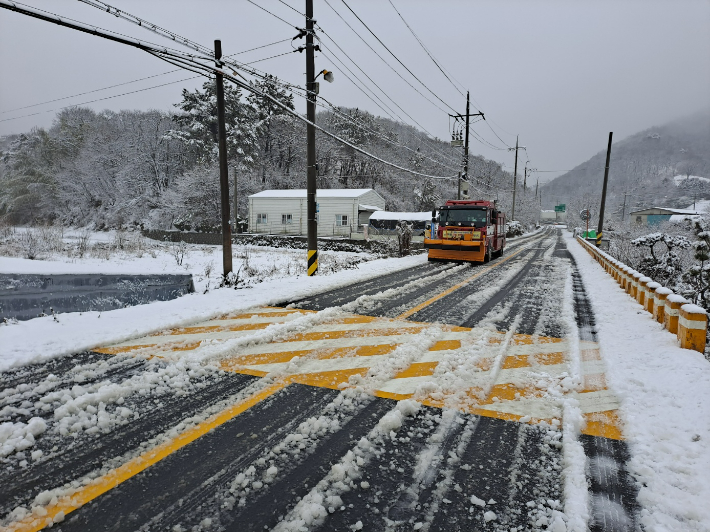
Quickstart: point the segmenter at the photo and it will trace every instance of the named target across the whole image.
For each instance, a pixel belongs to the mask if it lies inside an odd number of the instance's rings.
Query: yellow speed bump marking
[[[216,414],[172,439],[153,448],[130,460],[121,466],[93,480],[85,486],[78,489],[70,495],[62,497],[56,504],[51,504],[43,508],[44,512],[41,517],[34,514],[8,526],[5,530],[9,532],[34,532],[53,524],[55,518],[59,518],[57,522],[62,521],[65,515],[77,509],[129,479],[215,428],[223,424],[286,387],[290,381],[283,380],[277,382]]]

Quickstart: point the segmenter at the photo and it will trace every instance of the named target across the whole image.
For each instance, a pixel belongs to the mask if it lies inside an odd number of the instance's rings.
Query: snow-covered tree
[[[182,127],[170,131],[166,137],[180,141],[194,149],[201,163],[218,160],[218,121],[216,87],[216,81],[210,80],[204,83],[202,90],[197,89],[193,92],[186,89],[182,90],[182,102],[176,105],[182,112],[173,117],[174,122]],[[245,163],[253,163],[258,156],[258,117],[253,107],[242,100],[241,88],[226,83],[224,89],[225,107],[225,120],[228,157],[232,160],[239,158]]]
[[[637,268],[640,272],[665,286],[674,287],[680,279],[682,272],[682,262],[678,250],[690,248],[691,244],[687,237],[680,235],[672,235],[661,232],[656,232],[635,239],[631,242],[633,246],[646,248],[649,254],[644,256]],[[662,243],[663,249],[660,253],[655,246]]]

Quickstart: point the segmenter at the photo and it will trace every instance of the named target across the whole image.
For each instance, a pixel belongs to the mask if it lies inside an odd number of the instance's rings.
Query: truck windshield
[[[440,210],[440,225],[452,225],[473,226],[480,227],[486,225],[487,217],[487,209],[481,208],[451,209],[446,209],[444,208]]]

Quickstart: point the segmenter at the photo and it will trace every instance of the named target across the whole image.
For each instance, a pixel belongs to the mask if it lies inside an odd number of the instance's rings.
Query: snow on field
[[[81,258],[66,253],[49,251],[44,254],[48,260],[32,260],[16,257],[0,256],[0,273],[186,273],[193,273],[196,292],[174,300],[100,313],[92,312],[59,314],[57,322],[50,316],[18,323],[0,324],[0,371],[19,365],[43,360],[153,333],[167,328],[184,326],[249,307],[275,304],[286,300],[303,298],[319,292],[412,266],[427,261],[423,255],[402,258],[376,259],[367,253],[319,252],[320,275],[310,278],[305,275],[306,253],[302,250],[235,245],[233,249],[233,269],[240,272],[240,289],[217,288],[222,268],[221,246],[184,245],[177,249],[171,243],[135,242],[124,251],[114,250],[108,253],[103,245]],[[107,245],[115,243],[116,235],[110,233],[92,233],[92,238]],[[70,241],[75,235],[65,231],[63,241]]]
[[[610,386],[622,401],[621,412],[625,422],[625,434],[630,446],[631,458],[629,469],[639,483],[638,501],[642,507],[640,519],[647,532],[678,531],[710,531],[710,410],[710,364],[701,353],[679,348],[675,335],[667,332],[634,300],[618,287],[617,283],[574,241],[570,233],[564,232],[569,248],[577,263],[595,312],[600,348],[608,366],[607,376]]]

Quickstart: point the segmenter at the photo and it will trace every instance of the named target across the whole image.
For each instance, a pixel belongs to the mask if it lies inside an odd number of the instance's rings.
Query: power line
[[[246,63],[242,63],[245,65],[249,65],[260,62],[290,54],[291,53],[298,51],[296,50],[290,50],[290,51],[270,56],[270,57],[263,58],[258,60],[252,61]]]
[[[413,122],[420,128],[430,136],[435,137],[429,131],[408,113],[391,97],[385,91],[360,67],[358,63],[353,60],[323,28],[319,26],[324,35],[330,39],[333,43],[364,76],[388,99]],[[347,69],[364,87],[365,85],[337,56],[333,51],[329,49],[327,45],[321,41],[321,46],[333,54],[343,67]],[[370,89],[373,95],[395,114],[402,123],[406,123],[399,114],[393,110],[378,96]],[[353,84],[357,85],[346,75],[346,76]],[[389,116],[396,120],[391,114]],[[326,57],[328,56],[321,51]],[[378,107],[382,108],[378,103]],[[368,98],[373,99],[368,96]]]
[[[116,16],[124,19],[136,24],[160,35],[168,38],[176,42],[179,42],[205,54],[206,55],[212,58],[212,51],[196,42],[192,41],[173,32],[157,25],[118,9],[100,0],[79,0],[79,1],[100,9]],[[288,22],[277,15],[253,2],[252,0],[247,0],[251,3],[278,19],[288,24]],[[231,61],[223,61],[224,63],[229,64],[237,68]],[[253,63],[276,57],[279,55],[252,62]],[[245,63],[241,65],[242,68],[251,63]],[[415,121],[425,132],[427,130]],[[354,65],[356,64],[353,60],[348,57]],[[431,136],[433,136],[428,131],[426,132]],[[395,104],[397,103],[390,98]],[[414,120],[409,114],[408,116]],[[294,11],[298,12],[295,8]],[[328,37],[333,40],[329,35]]]
[[[126,82],[76,94],[43,102],[4,111],[0,111],[0,114],[4,114],[33,107],[39,106],[55,102],[101,91],[142,81],[176,72],[183,70],[181,68],[172,70],[159,74],[149,76]]]
[[[373,130],[353,118],[353,117],[342,112],[339,107],[334,104],[323,97],[319,95],[316,104],[323,109],[339,116],[365,131],[369,132],[382,140],[395,146],[400,147],[419,155],[431,161],[436,165],[456,171],[459,169],[448,166],[443,162],[432,158],[401,143],[393,140],[383,135],[379,132]],[[296,87],[293,93],[301,98],[306,98],[305,90],[300,87]],[[319,101],[325,102],[325,105]]]
[[[444,113],[448,112],[431,100],[415,87],[406,79],[375,50],[346,20],[342,16],[339,12],[335,10],[328,0],[324,0],[324,1],[348,27],[371,51],[401,79],[421,96]],[[325,33],[321,26],[318,27]]]
[[[293,40],[290,38],[289,38],[277,41],[250,49],[235,53],[226,55],[223,57],[230,57],[246,53],[278,44]]]
[[[0,114],[4,114],[33,107],[44,105],[55,102],[85,95],[126,85],[162,76],[183,70],[182,66],[181,68],[125,82],[101,88],[72,95],[16,108],[4,111],[0,111]],[[232,56],[242,54],[285,42],[292,40],[289,38],[239,52],[229,55]],[[244,64],[251,64],[273,58],[279,56],[277,55]],[[279,55],[286,55],[285,53]]]
[[[55,109],[51,109],[17,117],[0,120],[0,122],[10,121],[41,114],[54,111],[59,111],[65,109],[102,101],[118,97],[137,93],[179,83],[197,78],[202,76],[205,74],[200,74],[200,75],[158,85],[137,90],[106,97],[89,101],[62,107]]]
[[[388,0],[390,4],[414,37],[430,58],[441,72],[457,91],[461,96],[465,96],[459,88],[444,70],[439,63],[434,57],[418,36],[409,25],[402,15],[397,9],[393,3],[392,0]]]
[[[276,18],[280,20],[291,27],[291,28],[295,28],[298,29],[296,25],[292,24],[281,17],[275,14],[263,7],[259,5],[252,0],[247,0],[248,2]]]
[[[148,46],[129,39],[119,39],[106,32],[102,32],[95,28],[87,31],[87,26],[82,23],[75,24],[67,22],[54,14],[54,19],[37,13],[33,8],[27,9],[18,8],[16,4],[4,0],[0,0],[0,6],[30,16],[83,32],[88,32],[98,36],[142,49],[172,64],[179,63],[189,63],[191,68],[198,69],[201,75],[219,73],[226,79],[247,91],[269,100],[287,113],[313,127],[328,136],[362,154],[386,165],[411,174],[433,179],[445,179],[452,180],[458,178],[454,176],[434,176],[403,167],[372,154],[313,123],[296,112],[279,100],[267,93],[261,91],[250,84],[240,80],[216,67],[206,64],[199,63],[195,57],[175,54]],[[167,85],[185,81],[192,78],[164,84]],[[120,96],[113,96],[95,100],[99,101]],[[149,90],[148,88],[130,92],[134,93]],[[158,28],[155,24],[152,28]]]
[[[345,0],[340,0],[351,12],[375,38],[407,71],[415,79],[436,98],[443,104],[456,113],[456,110],[444,101],[425,84],[402,62],[382,41],[353,10],[347,3]]]
[[[300,16],[305,17],[306,17],[306,15],[290,5],[283,0],[277,0],[281,3],[292,10],[299,14]]]

